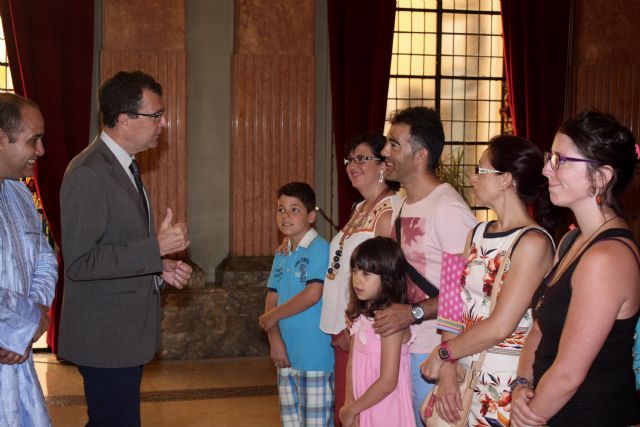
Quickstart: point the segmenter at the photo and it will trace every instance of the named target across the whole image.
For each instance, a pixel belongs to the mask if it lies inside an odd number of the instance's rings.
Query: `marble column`
[[[310,0],[237,0],[235,46],[232,64],[232,147],[231,170],[231,238],[230,251],[232,256],[271,256],[279,239],[275,219],[275,190],[286,182],[303,181],[313,185],[314,171],[315,60],[314,53],[314,2]]]

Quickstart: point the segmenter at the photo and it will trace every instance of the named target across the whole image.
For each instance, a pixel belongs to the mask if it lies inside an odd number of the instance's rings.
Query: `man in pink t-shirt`
[[[399,217],[401,238],[400,243],[406,258],[419,274],[435,286],[439,286],[442,252],[458,254],[463,252],[467,235],[476,223],[475,217],[463,199],[452,186],[439,180],[434,172],[444,146],[444,134],[441,121],[434,109],[423,107],[411,107],[394,113],[390,119],[391,125],[382,154],[386,159],[387,167],[385,173],[385,179],[401,182],[406,191],[407,197],[394,207],[393,222]],[[421,363],[440,342],[434,320],[437,316],[437,297],[429,298],[419,285],[410,280],[407,285],[410,304],[396,304],[377,313],[374,325],[376,332],[384,336],[391,334],[412,324],[416,324],[416,339],[411,348],[413,403],[417,424],[422,425],[418,409],[432,385],[427,383],[421,375],[419,369]],[[396,238],[396,226],[391,233]]]

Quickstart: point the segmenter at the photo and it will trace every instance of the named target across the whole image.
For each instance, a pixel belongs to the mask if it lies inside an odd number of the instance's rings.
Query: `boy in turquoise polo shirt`
[[[330,336],[319,329],[324,277],[328,263],[329,245],[311,226],[316,221],[315,195],[308,183],[292,182],[281,187],[277,193],[277,224],[280,231],[288,238],[289,250],[285,253],[276,253],[267,285],[268,289],[265,306],[265,312],[259,319],[260,326],[268,333],[271,357],[278,369],[278,387],[282,426],[333,426],[333,377],[334,359]]]

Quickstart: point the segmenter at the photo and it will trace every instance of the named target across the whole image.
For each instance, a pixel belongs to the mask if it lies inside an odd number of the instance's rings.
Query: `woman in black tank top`
[[[533,301],[535,322],[522,352],[512,403],[511,426],[628,426],[640,423],[640,404],[635,394],[635,378],[632,366],[632,351],[635,327],[640,313],[640,265],[637,246],[633,234],[624,220],[617,198],[633,179],[639,151],[630,131],[611,116],[596,112],[586,112],[564,123],[556,134],[551,153],[547,153],[543,174],[548,178],[551,200],[555,205],[571,208],[579,227],[565,236],[560,245],[555,265],[541,285]]]

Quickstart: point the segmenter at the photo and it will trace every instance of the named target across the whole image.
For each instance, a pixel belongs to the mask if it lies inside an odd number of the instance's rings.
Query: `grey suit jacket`
[[[60,357],[80,365],[107,368],[129,367],[144,364],[151,360],[158,346],[160,309],[154,276],[162,271],[161,259],[152,219],[149,233],[145,212],[137,190],[117,159],[101,139],[97,139],[71,161],[64,176],[61,192],[62,249],[65,267],[64,290],[58,347]]]

